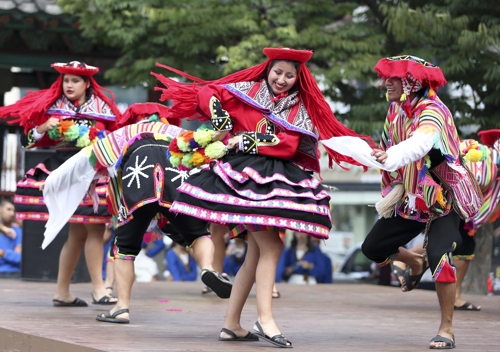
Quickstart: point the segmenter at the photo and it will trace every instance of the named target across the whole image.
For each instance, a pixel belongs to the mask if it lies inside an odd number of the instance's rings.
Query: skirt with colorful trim
[[[211,222],[230,226],[232,233],[242,234],[246,231],[277,231],[285,229],[306,233],[320,239],[327,239],[332,225],[329,205],[330,197],[325,187],[309,173],[289,161],[276,158],[232,152],[213,164],[211,168],[189,177],[178,189],[180,193],[172,205],[171,211],[188,215]]]
[[[71,157],[81,150],[79,149],[72,149],[70,150],[57,150],[49,157],[31,169],[27,171],[24,178],[18,182],[14,198],[17,220],[24,220],[47,221],[49,217],[49,213],[43,198],[43,193],[40,189],[51,172],[56,169]],[[104,224],[109,222],[111,218],[108,209],[106,200],[107,182],[107,178],[103,178],[98,180],[96,187],[96,192],[99,197],[98,211],[94,213],[94,206],[93,201],[88,195],[82,200],[74,214],[68,222],[72,223],[95,224]]]

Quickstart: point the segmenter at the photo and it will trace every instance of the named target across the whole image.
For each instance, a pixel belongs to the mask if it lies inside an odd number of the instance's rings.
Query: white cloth
[[[38,140],[42,139],[45,134],[45,132],[41,133],[38,133],[37,128],[36,126],[34,129],[33,127],[32,134],[33,138],[38,141]]]
[[[427,155],[434,145],[434,134],[415,133],[413,136],[402,142],[389,148],[386,152],[388,156],[384,164],[377,162],[375,157],[370,155],[373,150],[364,140],[358,137],[345,136],[341,137],[333,137],[327,140],[321,140],[320,142],[327,147],[341,154],[349,156],[363,165],[370,167],[382,169],[391,172],[420,159]]]
[[[90,165],[88,155],[87,157],[88,150],[85,148],[66,161],[49,175],[46,180],[43,191],[44,201],[47,206],[49,213],[49,219],[45,226],[44,240],[42,244],[42,249],[44,249],[50,244],[74,213],[87,192],[92,181],[99,178],[94,168]]]
[[[307,277],[307,281],[305,280],[305,276],[301,274],[293,274],[289,277],[288,282],[288,284],[309,285],[313,285],[317,284],[316,278],[313,276],[309,276]]]
[[[157,263],[151,258],[147,256],[145,249],[141,249],[140,253],[139,253],[135,259],[134,264],[135,282],[151,282],[156,275],[158,275],[159,271]]]

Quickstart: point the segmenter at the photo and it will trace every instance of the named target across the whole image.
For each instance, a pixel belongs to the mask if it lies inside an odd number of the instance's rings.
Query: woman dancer
[[[195,81],[195,84],[182,84],[158,74],[153,74],[168,88],[163,90],[162,99],[174,99],[170,117],[193,117],[199,114],[210,119],[215,130],[219,131],[212,139],[223,140],[231,132],[227,145],[229,153],[214,163],[210,169],[192,176],[178,189],[180,193],[170,210],[221,224],[228,224],[234,237],[247,233],[248,251],[244,264],[236,275],[226,315],[226,321],[220,335],[221,341],[235,341],[256,340],[257,336],[241,328],[240,317],[244,304],[255,280],[257,285],[257,305],[258,317],[254,327],[255,334],[275,345],[282,347],[292,347],[292,343],[283,336],[274,320],[271,307],[273,285],[275,280],[276,268],[283,246],[278,233],[280,228],[300,231],[318,238],[327,238],[331,227],[328,192],[310,173],[320,171],[319,167],[316,130],[323,139],[327,136],[357,135],[337,121],[305,63],[312,57],[312,51],[281,48],[265,48],[264,53],[268,59],[261,64],[212,82],[204,81],[169,67],[159,65]],[[357,164],[352,160],[329,150],[330,163],[344,161]]]
[[[12,105],[0,108],[0,118],[14,117],[13,122],[19,122],[27,134],[23,141],[26,148],[41,147],[55,147],[54,154],[27,172],[23,180],[19,181],[15,195],[17,218],[21,220],[47,221],[49,216],[41,190],[48,175],[84,147],[97,140],[100,135],[115,129],[115,120],[120,113],[113,100],[104,94],[105,89],[99,86],[93,77],[100,69],[74,61],[67,63],[55,63],[51,65],[61,74],[50,88],[33,92]],[[96,188],[98,196],[92,200],[88,197],[84,198],[70,219],[69,234],[60,254],[56,293],[52,303],[57,307],[83,307],[88,305],[85,301],[70,294],[69,288],[72,275],[80,256],[81,251],[85,247],[85,256],[93,287],[92,300],[94,304],[114,304],[117,300],[107,293],[102,278],[103,238],[105,223],[110,220],[105,201],[105,183],[99,182]]]

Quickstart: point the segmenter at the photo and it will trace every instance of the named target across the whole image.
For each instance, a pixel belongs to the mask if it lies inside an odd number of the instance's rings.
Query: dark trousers
[[[377,263],[389,262],[399,251],[399,247],[406,245],[412,239],[425,230],[426,224],[413,220],[405,219],[399,216],[395,216],[390,218],[382,218],[377,221],[367,236],[362,246],[362,250],[366,257]],[[460,218],[456,212],[452,211],[446,216],[435,219],[431,224],[428,236],[427,254],[431,271],[434,275],[444,256],[449,260],[449,253],[455,248],[461,244],[461,237],[459,231]]]
[[[190,245],[199,237],[209,234],[207,222],[185,215],[169,212],[168,208],[161,206],[156,202],[143,205],[135,210],[133,214],[133,219],[124,225],[117,228],[116,233],[114,252],[116,257],[133,260],[137,256],[141,249],[143,237],[151,221],[157,213],[160,213],[168,219],[171,227],[177,232],[179,237],[174,239],[177,242],[186,245]]]

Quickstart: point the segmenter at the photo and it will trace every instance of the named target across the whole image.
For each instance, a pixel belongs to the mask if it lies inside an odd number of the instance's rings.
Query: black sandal
[[[267,341],[276,346],[283,348],[293,348],[292,342],[288,340],[281,334],[276,335],[272,337],[270,337],[264,333],[263,329],[258,321],[256,321],[255,325],[259,331],[255,331],[254,334],[258,336],[258,337]]]
[[[225,299],[229,298],[231,293],[232,287],[232,283],[221,275],[221,274],[215,271],[207,269],[203,269],[201,272],[201,279],[204,284],[209,287],[212,291],[216,293],[218,297]]]
[[[430,349],[451,349],[456,348],[454,335],[452,335],[452,339],[447,338],[440,335],[436,335],[430,342],[444,342],[445,344],[445,346],[437,347],[433,347],[429,346]]]
[[[408,292],[418,287],[422,277],[426,271],[429,267],[426,260],[425,259],[422,265],[422,271],[420,274],[416,275],[410,275],[410,268],[407,269],[404,274],[403,277],[405,281],[407,290],[404,292]],[[414,284],[412,283],[415,282]]]
[[[405,272],[406,271],[398,266],[394,265],[392,261],[391,260],[390,267],[391,265],[391,270],[394,275],[398,281],[401,287],[402,285],[400,278],[400,277],[404,277]]]
[[[117,303],[117,301],[112,301],[110,300],[117,297],[114,297],[109,294],[102,297],[98,300],[95,299],[93,293],[92,296],[92,302],[93,304],[106,305],[113,305]]]
[[[258,336],[250,332],[249,332],[243,337],[239,337],[232,331],[228,329],[222,327],[221,331],[231,336],[232,337],[228,338],[219,337],[218,341],[257,341],[259,340]]]
[[[120,309],[113,313],[109,312],[102,313],[96,316],[96,320],[104,322],[114,323],[129,324],[130,320],[129,319],[121,318],[115,318],[119,315],[125,313],[129,313],[129,309]]]
[[[76,297],[73,302],[66,302],[61,300],[55,299],[52,300],[54,306],[57,307],[87,307],[88,305],[85,301],[77,297]]]

